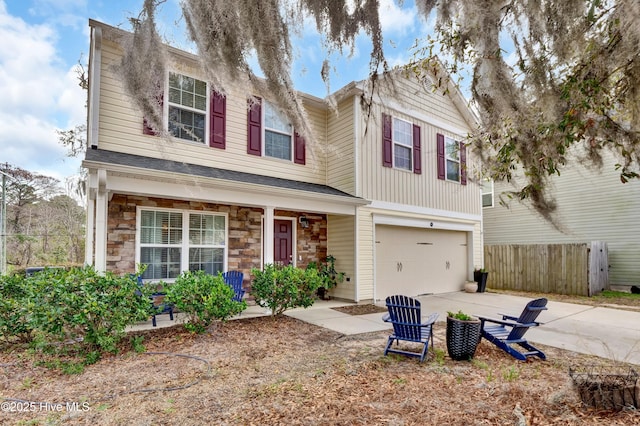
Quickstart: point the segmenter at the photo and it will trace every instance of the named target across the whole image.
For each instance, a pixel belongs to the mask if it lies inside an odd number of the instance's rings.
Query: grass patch
[[[601,298],[604,299],[624,299],[640,301],[640,294],[636,294],[625,292],[608,290],[604,290],[599,294],[591,297],[595,299]]]

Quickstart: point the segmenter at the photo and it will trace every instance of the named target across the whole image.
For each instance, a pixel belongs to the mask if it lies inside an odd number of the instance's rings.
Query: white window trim
[[[195,76],[183,72],[171,70],[167,72],[165,80],[164,97],[167,100],[163,102],[164,127],[168,134],[169,134],[172,141],[195,144],[199,146],[209,146],[210,122],[210,116],[211,90],[207,81]],[[205,116],[205,132],[204,139],[202,142],[184,139],[174,136],[169,131],[169,106],[171,105],[197,113],[203,113],[199,109],[187,107],[179,104],[174,104],[169,101],[169,78],[171,73],[191,78],[202,81],[206,84],[206,111],[204,112]]]
[[[262,131],[261,137],[262,139],[262,157],[277,160],[289,162],[293,162],[294,152],[295,148],[294,131],[293,124],[289,122],[289,125],[291,129],[291,133],[284,132],[280,130],[267,127],[266,124],[266,114],[267,104],[272,108],[278,110],[274,103],[268,102],[270,101],[263,100],[263,104],[261,109]],[[286,159],[270,156],[266,154],[266,133],[267,131],[283,135],[286,135],[290,137],[290,158]],[[288,120],[286,116],[284,118]]]
[[[197,210],[186,210],[167,208],[163,208],[140,206],[136,206],[136,225],[135,248],[135,260],[136,268],[140,265],[141,241],[141,211],[153,211],[178,212],[182,213],[182,244],[168,244],[162,246],[171,247],[181,247],[181,266],[180,271],[181,273],[189,270],[189,248],[192,247],[189,243],[189,214],[201,214],[217,216],[223,216],[225,219],[225,236],[224,249],[223,270],[226,271],[228,266],[229,242],[229,222],[228,213],[211,211]],[[166,278],[161,280],[168,283],[176,281],[172,278]],[[197,245],[201,247],[213,247],[208,245],[207,246]]]
[[[490,194],[491,196],[491,204],[486,206],[482,205],[483,208],[491,208],[495,207],[495,196],[494,181],[489,179],[485,179],[482,183],[481,188],[481,204],[483,204],[482,198],[483,199],[485,195]],[[490,184],[490,191],[485,191],[485,186],[489,186]]]
[[[409,121],[392,115],[391,117],[392,149],[392,160],[393,168],[402,171],[409,172],[413,172],[414,166],[414,154],[413,127],[413,123]],[[410,133],[411,141],[410,145],[405,145],[401,143],[396,141],[394,137],[395,133],[395,124],[394,126],[396,120],[409,124],[411,131]],[[410,162],[410,166],[408,169],[396,166],[395,146],[398,145],[404,148],[408,148],[410,152],[409,157]]]
[[[462,174],[462,166],[460,156],[460,142],[450,136],[444,135],[444,140],[445,168],[444,173],[445,171],[445,180],[451,182],[455,182],[460,183]],[[448,161],[456,162],[458,165],[458,180],[449,179],[448,166]],[[458,149],[458,158],[453,158],[448,155],[448,141],[452,144],[456,144]]]

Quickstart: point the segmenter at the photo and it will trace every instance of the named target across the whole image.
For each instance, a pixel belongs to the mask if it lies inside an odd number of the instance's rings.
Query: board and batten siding
[[[367,199],[440,210],[480,215],[481,210],[479,186],[472,179],[468,179],[467,185],[455,182],[437,179],[437,133],[443,134],[461,141],[466,135],[455,134],[422,120],[429,111],[421,111],[422,116],[413,115],[407,110],[393,110],[375,105],[368,122],[362,121],[360,138],[362,147],[360,150],[361,196]],[[420,126],[421,138],[422,174],[417,174],[410,171],[382,166],[382,128],[381,117],[383,112]],[[467,149],[467,168],[469,177],[474,170],[472,153]],[[461,118],[452,119],[451,122],[459,126]],[[469,131],[466,126],[460,130]]]
[[[402,95],[400,100],[393,100],[384,103],[395,109],[411,111],[419,111],[430,116],[434,119],[465,131],[467,131],[470,124],[466,122],[461,112],[451,99],[453,95],[445,94],[438,90],[434,92],[431,87],[425,87],[413,78],[407,78],[399,76],[394,81],[397,89]]]
[[[306,165],[300,165],[290,161],[247,154],[247,102],[243,95],[228,95],[226,106],[226,149],[209,148],[208,143],[200,143],[143,134],[143,118],[141,112],[135,108],[114,71],[121,59],[122,52],[118,44],[104,39],[102,48],[100,105],[99,118],[99,148],[109,150],[143,156],[167,159],[193,164],[321,184],[326,184],[326,168],[323,151],[319,150],[313,155],[307,150]],[[326,110],[309,107],[307,113],[318,141],[322,144],[326,141]],[[196,65],[188,66],[188,58],[174,58],[175,67],[171,69],[196,78],[204,78]]]
[[[356,196],[355,179],[355,152],[354,119],[354,98],[350,97],[338,104],[337,111],[328,111],[326,148],[327,156],[327,185]]]
[[[607,243],[609,260],[609,285],[640,285],[640,227],[638,220],[640,209],[640,181],[634,180],[622,185],[615,167],[616,161],[611,154],[605,153],[604,165],[600,171],[590,169],[575,162],[561,171],[561,175],[551,177],[552,191],[557,201],[558,210],[557,214],[562,230],[557,230],[529,207],[513,201],[508,209],[502,206],[496,200],[495,207],[483,208],[484,234],[484,241],[486,245],[518,244],[587,243],[593,241],[602,241]],[[512,186],[496,183],[494,190],[494,198],[498,199],[501,192],[511,190]]]
[[[327,215],[327,255],[331,255],[336,258],[336,262],[335,266],[337,271],[345,273],[344,280],[337,285],[331,292],[332,297],[348,300],[354,300],[356,292],[355,286],[358,280],[357,279],[355,265],[355,227],[356,221],[353,216],[345,216]]]

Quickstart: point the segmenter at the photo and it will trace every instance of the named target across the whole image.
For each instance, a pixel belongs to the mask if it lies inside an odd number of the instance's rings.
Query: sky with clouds
[[[92,19],[129,30],[128,18],[137,16],[144,0],[0,0],[0,91],[3,95],[0,104],[0,162],[63,180],[79,172],[81,159],[67,157],[65,148],[59,143],[57,130],[67,130],[86,122],[86,92],[79,87],[76,70],[79,62],[87,66],[89,43],[88,19]],[[385,53],[390,66],[406,63],[410,57],[409,49],[418,37],[424,37],[429,25],[419,18],[411,0],[405,0],[400,8],[393,0],[380,0],[381,17],[385,41]],[[320,45],[320,39],[310,23],[294,41],[295,61],[292,74],[297,89],[322,98],[328,93],[320,77],[320,68],[325,57]],[[355,49],[349,57],[332,56],[331,93],[352,81],[366,78],[368,70],[370,43],[365,35],[357,37]],[[160,7],[158,19],[161,35],[178,47],[188,49],[180,23],[179,0],[166,0]]]

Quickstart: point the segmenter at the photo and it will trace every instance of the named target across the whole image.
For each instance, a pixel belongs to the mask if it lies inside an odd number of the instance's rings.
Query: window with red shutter
[[[448,136],[437,134],[437,165],[438,179],[458,182],[463,185],[467,185],[466,164],[466,148],[464,144]]]
[[[416,174],[421,174],[421,139],[420,126],[411,123],[405,120],[382,113],[383,124],[382,133],[382,143],[383,167],[392,167],[404,170],[412,171]]]

